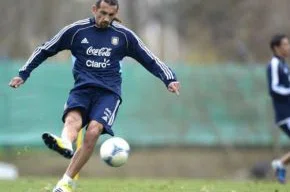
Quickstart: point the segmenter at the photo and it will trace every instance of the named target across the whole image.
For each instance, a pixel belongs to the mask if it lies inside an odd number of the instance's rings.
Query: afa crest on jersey
[[[111,44],[115,46],[119,44],[119,37],[115,37],[115,36],[111,38]]]

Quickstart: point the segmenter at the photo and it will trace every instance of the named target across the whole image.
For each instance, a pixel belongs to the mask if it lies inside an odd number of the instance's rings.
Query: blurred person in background
[[[290,53],[290,49],[289,40],[287,36],[283,34],[278,34],[273,36],[270,43],[270,47],[273,53],[273,56],[267,68],[267,75],[269,91],[272,101],[275,114],[275,119],[276,123],[285,134],[290,138],[290,70],[286,60]],[[290,152],[281,158],[276,160],[272,161],[272,166],[275,171],[276,176],[277,180],[281,183],[286,183],[286,171],[285,166],[290,163]]]
[[[10,83],[10,87],[17,88],[26,81],[32,71],[48,58],[63,50],[70,50],[75,59],[73,70],[73,74],[75,82],[74,87],[70,92],[62,118],[64,125],[61,138],[49,133],[44,133],[42,137],[47,146],[67,158],[72,158],[70,163],[63,177],[54,188],[53,192],[69,192],[74,191],[75,185],[73,179],[86,163],[92,155],[94,147],[98,139],[101,134],[107,134],[115,136],[111,128],[115,119],[121,100],[121,70],[120,61],[127,56],[134,58],[146,68],[151,73],[163,81],[169,91],[174,93],[179,94],[179,84],[173,71],[156,57],[143,43],[136,34],[115,20],[119,7],[118,0],[98,0],[92,7],[92,12],[94,17],[78,21],[65,27],[53,38],[36,49],[23,67],[19,70],[19,76],[13,78]],[[74,153],[72,145],[76,140],[78,133],[83,127],[87,127],[82,147]],[[150,86],[144,88],[150,90]]]

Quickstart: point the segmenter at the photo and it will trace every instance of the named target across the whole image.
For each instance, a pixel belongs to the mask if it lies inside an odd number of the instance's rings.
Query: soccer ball
[[[127,162],[128,156],[129,156],[130,148],[129,144],[123,139],[119,137],[114,137],[105,141],[101,146],[100,151],[100,155],[103,161],[107,163],[110,166],[115,167],[119,167],[123,165]]]

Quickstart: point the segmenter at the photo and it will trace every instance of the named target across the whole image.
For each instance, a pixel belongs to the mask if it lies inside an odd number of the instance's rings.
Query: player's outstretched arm
[[[45,61],[47,58],[52,56],[63,50],[70,50],[71,48],[73,35],[77,29],[81,26],[88,25],[90,22],[89,18],[84,20],[81,20],[69,25],[65,27],[61,30],[52,38],[48,41],[35,49],[35,50],[27,61],[25,65],[19,70],[19,74],[18,77],[14,77],[9,84],[12,87],[16,88],[18,87],[26,81],[29,77],[32,71]]]
[[[177,79],[175,73],[165,64],[148,49],[142,41],[134,32],[123,26],[119,24],[115,23],[113,25],[118,28],[125,31],[127,35],[128,41],[128,55],[136,60],[151,73],[155,76],[162,80],[165,85],[169,91],[177,94],[178,96],[179,92],[180,84]]]

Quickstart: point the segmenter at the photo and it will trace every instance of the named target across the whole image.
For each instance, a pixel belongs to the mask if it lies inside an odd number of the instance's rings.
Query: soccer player
[[[267,75],[269,91],[271,96],[275,114],[276,123],[285,134],[290,138],[290,70],[286,60],[290,53],[290,49],[289,40],[287,36],[283,34],[276,34],[272,39],[270,43],[270,47],[274,55],[271,60],[267,68]],[[272,166],[275,171],[277,179],[280,183],[285,183],[286,179],[286,171],[285,166],[290,163],[290,152],[281,158],[273,161]]]
[[[144,44],[136,34],[126,27],[115,21],[119,8],[118,0],[98,0],[92,7],[92,12],[94,17],[78,21],[65,27],[56,35],[51,39],[37,48],[33,53],[26,63],[19,71],[19,76],[13,78],[10,83],[10,87],[17,88],[27,80],[33,70],[49,57],[54,55],[63,50],[70,50],[75,59],[73,70],[73,74],[75,82],[74,86],[71,90],[68,98],[62,118],[64,125],[61,138],[49,133],[44,133],[42,137],[46,145],[53,150],[68,158],[72,158],[70,163],[63,177],[54,188],[54,192],[70,192],[74,190],[74,184],[73,179],[86,163],[92,155],[94,147],[98,139],[101,134],[109,134],[113,136],[114,134],[111,128],[114,122],[121,100],[121,70],[120,61],[127,56],[134,58],[150,72],[163,81],[169,92],[179,94],[179,84],[173,71],[156,57]],[[82,147],[74,153],[72,145],[75,141],[78,133],[83,127],[87,127]],[[149,91],[151,87],[146,87]]]

